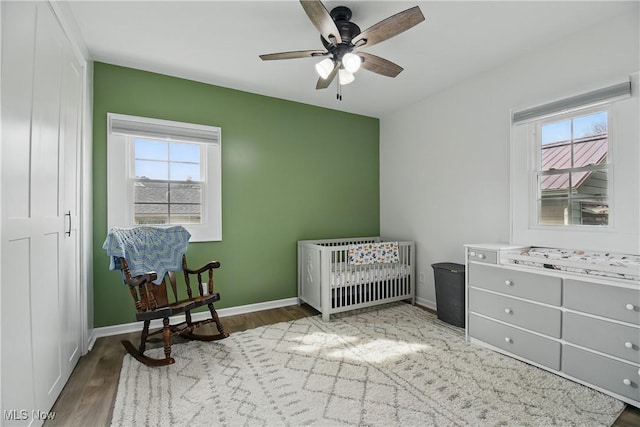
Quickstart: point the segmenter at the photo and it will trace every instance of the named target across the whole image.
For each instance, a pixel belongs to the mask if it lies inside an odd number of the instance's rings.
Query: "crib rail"
[[[373,237],[358,237],[350,238],[330,239],[312,240],[300,241],[300,243],[315,245],[326,247],[346,246],[351,245],[358,244],[371,243],[375,243],[383,241],[380,237],[377,236]]]

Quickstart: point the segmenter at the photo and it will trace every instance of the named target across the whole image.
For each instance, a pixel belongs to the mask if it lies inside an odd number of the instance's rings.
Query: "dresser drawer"
[[[565,307],[584,312],[622,321],[631,323],[636,325],[640,325],[640,290],[606,285],[585,281],[570,279],[566,279],[564,283],[564,291],[563,298]]]
[[[561,278],[547,275],[537,274],[479,264],[470,263],[468,267],[468,275],[469,285],[527,299],[559,306],[561,302]]]
[[[560,338],[561,330],[561,310],[554,308],[536,304],[486,292],[479,289],[469,288],[469,310],[496,319],[556,338]]]
[[[468,251],[468,260],[493,264],[497,264],[497,251],[469,248]]]
[[[640,401],[640,372],[638,366],[636,366],[615,360],[573,347],[569,345],[564,345],[562,352],[562,371],[569,375],[636,401]]]
[[[561,346],[559,342],[549,339],[472,314],[469,314],[469,336],[506,351],[555,370],[560,370],[560,352]]]
[[[572,343],[589,348],[630,361],[635,363],[640,364],[640,329],[634,327],[622,325],[569,312],[565,312],[563,322],[563,339]]]

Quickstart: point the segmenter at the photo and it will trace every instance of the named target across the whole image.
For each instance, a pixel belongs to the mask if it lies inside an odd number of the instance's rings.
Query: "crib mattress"
[[[331,278],[331,287],[333,288],[392,280],[406,277],[410,275],[412,270],[410,265],[402,264],[388,264],[358,265],[338,263],[332,265]]]
[[[627,254],[604,252],[537,247],[532,247],[526,250],[509,251],[502,254],[501,262],[570,272],[603,277],[640,281],[640,256]]]

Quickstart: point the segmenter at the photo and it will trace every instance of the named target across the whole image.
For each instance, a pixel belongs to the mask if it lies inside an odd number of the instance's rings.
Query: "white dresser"
[[[637,281],[599,277],[550,269],[501,263],[503,253],[521,248],[505,244],[466,245],[466,331],[468,340],[532,364],[611,395],[640,408],[640,287]]]

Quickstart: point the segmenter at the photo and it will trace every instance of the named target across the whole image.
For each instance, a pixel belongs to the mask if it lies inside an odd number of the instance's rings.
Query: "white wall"
[[[446,261],[464,263],[464,243],[508,242],[510,237],[510,202],[509,169],[510,109],[535,105],[621,81],[640,68],[638,12],[624,15],[558,41],[542,49],[526,52],[518,59],[452,87],[415,105],[381,118],[380,161],[381,234],[385,236],[412,239],[417,242],[417,272],[424,272],[425,282],[418,284],[417,295],[419,303],[435,308],[435,291],[431,263]]]

